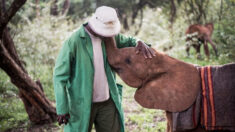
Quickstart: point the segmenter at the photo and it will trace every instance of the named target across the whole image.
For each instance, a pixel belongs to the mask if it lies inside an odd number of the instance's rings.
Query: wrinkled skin
[[[117,48],[115,43],[114,38],[105,38],[105,44],[108,60],[111,66],[118,74],[125,83],[132,87],[137,88],[135,95],[135,100],[142,106],[148,108],[157,109],[161,109],[166,111],[167,123],[167,132],[173,132],[172,112],[179,112],[184,110],[188,108],[192,105],[195,100],[200,88],[201,83],[198,70],[192,65],[173,58],[159,52],[155,51],[155,55],[151,60],[150,58],[146,59],[142,54],[136,54],[136,47],[132,47],[119,49]],[[199,126],[193,130],[189,130],[186,132],[206,132],[206,130]]]
[[[200,86],[200,79],[199,74],[197,70],[194,66],[175,59],[159,52],[155,51],[155,56],[151,59],[145,59],[143,55],[135,53],[135,47],[133,47],[118,49],[113,38],[106,38],[105,41],[106,50],[108,58],[109,63],[112,67],[126,84],[132,87],[138,88],[135,94],[135,99],[138,103],[144,107],[149,108],[159,109],[166,110],[172,112],[177,112],[182,111],[188,108],[194,102],[199,90]]]
[[[211,38],[213,31],[214,28],[212,23],[207,23],[209,24],[202,25],[198,24],[190,25],[186,31],[185,33],[186,35],[196,33],[196,32],[199,33],[195,36],[204,46],[204,50],[207,57],[209,58],[210,55],[208,47],[208,42],[210,43],[213,48],[215,52],[216,56],[218,56],[217,53],[217,49],[214,43]],[[197,54],[200,55],[200,47],[201,45],[197,43],[198,44],[192,43],[192,45],[186,47],[186,51],[188,56],[189,54],[190,46],[193,46],[196,50]],[[187,37],[186,40],[187,41],[191,41],[192,39],[191,37]]]
[[[175,59],[159,52],[155,51],[155,56],[151,59],[146,59],[143,55],[135,53],[136,49],[137,48],[133,47],[118,49],[113,38],[105,38],[105,44],[108,60],[111,66],[117,73],[126,84],[135,88],[137,88],[135,95],[135,100],[142,106],[146,108],[159,109],[166,110],[167,124],[167,131],[172,132],[172,112],[179,112],[184,110],[190,107],[193,103],[199,91],[201,82],[200,81],[199,73],[194,66]],[[188,130],[191,132],[204,132],[205,130],[198,126],[195,130]]]

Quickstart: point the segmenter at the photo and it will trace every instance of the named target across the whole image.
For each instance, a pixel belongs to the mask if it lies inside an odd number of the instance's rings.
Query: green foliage
[[[142,18],[141,15],[144,10],[146,7],[153,8],[153,9],[159,7],[168,7],[171,1],[161,0],[115,0],[76,0],[72,1],[71,2],[71,6],[67,15],[76,21],[82,18],[85,18],[89,16],[94,12],[97,7],[104,6],[110,6],[114,8],[118,9],[118,11],[119,17],[121,22],[123,22],[123,28],[127,30],[131,27],[136,26],[136,31],[138,31],[138,28],[141,27]]]
[[[47,98],[51,100],[51,101],[55,101],[54,91],[52,79],[53,68],[51,66],[45,65],[39,65],[41,66],[37,67],[37,71],[36,75],[40,80],[41,84],[42,82],[44,92]]]
[[[52,80],[53,69],[55,60],[64,40],[70,35],[72,31],[77,29],[79,25],[85,22],[85,18],[89,17],[95,9],[97,5],[107,5],[119,8],[120,13],[125,13],[131,16],[139,0],[133,0],[129,1],[123,0],[119,1],[115,0],[110,1],[108,0],[97,1],[93,0],[71,0],[71,7],[68,16],[59,16],[55,17],[49,15],[50,3],[45,1],[40,1],[40,16],[36,17],[34,0],[29,0],[17,14],[9,26],[18,52],[25,65],[25,66],[31,77],[35,80],[39,79],[43,86],[45,94],[50,100],[54,101],[54,96]],[[204,23],[213,21],[215,29],[212,38],[215,42],[218,48],[219,54],[218,58],[215,57],[212,49],[210,46],[211,56],[210,60],[206,60],[202,46],[201,48],[202,60],[196,59],[195,51],[192,47],[189,58],[186,56],[185,45],[185,31],[191,20],[197,18],[191,13],[188,17],[185,11],[185,1],[178,0],[177,9],[177,17],[173,25],[169,22],[169,13],[170,7],[169,3],[161,1],[151,1],[148,2],[154,2],[151,8],[141,7],[144,12],[144,17],[141,29],[137,37],[143,40],[147,43],[151,43],[154,48],[159,51],[189,63],[200,65],[199,66],[224,64],[235,61],[235,47],[234,43],[235,39],[235,17],[234,12],[235,0],[230,0],[224,1],[221,9],[221,1],[209,1],[206,11],[206,19],[202,21]],[[133,97],[136,89],[125,86],[123,93],[123,103],[125,114],[126,131],[139,132],[166,131],[165,111],[145,109],[140,106],[135,102]],[[24,106],[17,95],[18,90],[10,81],[6,74],[0,71],[0,131],[15,127],[28,127],[29,124],[28,117],[24,109]],[[130,26],[130,31],[121,30],[123,34],[134,36],[136,29],[139,25],[135,24]],[[135,23],[140,23],[141,21],[138,16]],[[58,0],[60,5],[64,0]],[[59,131],[62,131],[62,127],[58,127]],[[118,82],[124,84],[119,78]]]
[[[153,132],[158,131],[162,132],[166,131],[166,125],[165,112],[160,110],[147,109],[142,107],[136,102],[134,100],[134,94],[136,89],[134,88],[132,88],[122,83],[124,85],[123,94],[123,101],[125,116],[125,124],[127,132]],[[120,81],[120,78],[118,78],[118,81]]]
[[[43,86],[44,91],[46,95],[50,100],[54,101],[54,94],[52,80],[53,69],[56,57],[64,41],[71,33],[74,30],[79,27],[79,22],[75,24],[71,21],[64,17],[53,17],[49,15],[49,7],[42,9],[41,13],[44,14],[36,19],[31,20],[24,14],[17,16],[21,18],[17,24],[13,22],[9,25],[15,44],[16,48],[21,59],[24,63],[26,68],[30,75],[35,81],[39,79]],[[6,130],[12,128],[18,127],[20,126],[24,128],[30,125],[28,117],[24,107],[23,103],[18,96],[18,89],[12,84],[7,76],[0,70],[0,126],[0,131]],[[33,6],[26,4],[26,6],[33,8]]]
[[[22,127],[28,124],[28,115],[26,114],[23,102],[19,101],[18,92],[17,88],[12,84],[10,82],[8,77],[4,72],[0,70],[0,111],[0,131],[4,131],[10,128],[12,128],[22,126]]]
[[[69,11],[68,14],[69,15],[76,18],[80,19],[81,18],[86,17],[90,15],[94,12],[97,7],[105,5],[106,6],[110,6],[114,8],[117,8],[120,12],[121,13],[129,15],[135,10],[141,9],[147,6],[151,8],[153,8],[161,6],[170,2],[163,0],[157,0],[159,1],[153,0],[114,0],[74,0],[72,1],[71,2],[71,6]]]
[[[143,40],[148,43],[151,43],[156,50],[161,51],[166,53],[171,56],[181,59],[186,60],[190,60],[196,64],[200,63],[198,64],[206,65],[199,62],[201,61],[203,62],[206,60],[196,60],[196,54],[195,49],[191,48],[189,58],[186,57],[186,51],[185,32],[189,25],[187,20],[188,18],[184,15],[179,14],[185,14],[185,11],[181,4],[178,9],[178,16],[173,25],[168,21],[168,18],[161,8],[158,8],[154,10],[150,9],[146,9],[144,13],[145,15],[142,27],[140,32],[137,37]],[[222,18],[219,22],[219,17],[214,14],[215,10],[220,10],[220,2],[209,2],[208,17],[213,16],[209,19],[214,20],[214,30],[212,38],[215,42],[219,52],[219,57],[216,59],[215,54],[210,44],[209,48],[211,55],[211,60],[204,63],[209,64],[223,64],[235,61],[235,57],[234,32],[235,31],[234,24],[234,13],[231,12],[235,10],[234,6],[230,6],[230,8],[226,8],[225,4],[224,10],[227,9],[226,11],[223,11],[225,15],[224,14]],[[201,45],[201,54],[203,59],[206,58],[204,54],[204,49]],[[134,29],[128,30],[128,34],[134,35]]]
[[[68,21],[67,22],[65,18],[59,18],[51,17],[47,15],[32,21],[27,20],[28,23],[24,24],[24,26],[22,26],[22,24],[17,25],[14,29],[18,29],[14,32],[17,32],[16,37],[15,35],[14,40],[16,44],[16,46],[21,58],[30,66],[36,66],[39,64],[53,65],[55,60],[56,55],[62,43],[70,34],[71,30],[74,30],[74,26],[72,22]]]
[[[79,23],[76,23],[76,25],[65,17],[54,17],[49,15],[49,8],[44,8],[42,11],[43,16],[38,17],[38,18],[31,21],[26,18],[20,21],[23,21],[16,25],[11,24],[11,33],[16,35],[14,36],[14,40],[16,48],[20,57],[23,61],[27,70],[32,78],[36,80],[40,79],[45,90],[47,95],[51,92],[50,99],[54,99],[53,91],[52,78],[53,69],[56,57],[58,52],[62,45],[64,40],[71,34],[71,32],[77,28]],[[47,93],[48,89],[48,94]]]
[[[235,34],[235,21],[234,23],[235,17],[234,11],[235,9],[235,2],[231,0],[226,0],[228,1],[224,1],[223,5],[220,7],[220,11],[221,15],[219,19],[218,17],[218,23],[216,26],[217,30],[218,29],[215,33],[214,37],[215,37],[219,48],[221,49],[220,52],[229,58],[231,58],[234,62],[235,60]]]
[[[6,130],[10,128],[15,128],[20,126],[23,127],[28,125],[29,123],[28,116],[26,112],[25,114],[25,109],[23,103],[24,102],[19,101],[18,97],[17,96],[14,96],[5,98],[0,97],[1,104],[0,105],[1,110],[0,111],[0,131],[2,131]]]

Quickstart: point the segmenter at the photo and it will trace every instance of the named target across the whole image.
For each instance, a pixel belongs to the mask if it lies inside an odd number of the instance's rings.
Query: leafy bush
[[[35,80],[40,80],[42,84],[46,94],[50,98],[48,99],[54,100],[54,96],[52,80],[53,69],[56,58],[64,40],[70,35],[72,31],[78,28],[80,23],[79,22],[75,24],[64,16],[56,17],[50,16],[49,11],[49,6],[41,11],[43,15],[31,21],[26,17],[21,17],[25,19],[23,19],[16,25],[10,25],[12,34],[16,34],[14,37],[14,42],[20,57],[25,63],[25,66],[31,77]]]
[[[44,8],[41,13],[44,14],[36,19],[31,20],[26,16],[20,15],[16,17],[22,17],[16,26],[14,22],[9,25],[15,44],[16,48],[21,59],[24,63],[26,68],[30,75],[35,81],[39,79],[43,86],[45,94],[50,100],[54,100],[54,94],[52,80],[52,76],[55,60],[64,40],[69,36],[74,29],[78,28],[80,22],[75,24],[71,21],[65,17],[54,17],[49,15],[49,5],[48,8]],[[10,128],[20,127],[27,127],[30,123],[26,112],[23,103],[18,96],[18,90],[10,81],[7,75],[2,71],[0,71],[0,131],[4,131]],[[25,6],[30,6],[29,4]]]
[[[64,40],[70,35],[73,30],[78,28],[85,20],[78,17],[75,13],[79,13],[79,9],[83,7],[81,4],[75,11],[74,4],[70,7],[74,8],[72,16],[76,16],[76,22],[71,21],[69,17],[63,16],[54,17],[49,15],[49,3],[45,1],[41,2],[41,9],[40,16],[36,17],[34,11],[34,4],[30,3],[34,0],[30,0],[30,2],[26,3],[23,10],[19,11],[10,26],[12,36],[13,36],[16,47],[21,59],[25,62],[25,66],[31,77],[35,80],[39,79],[43,85],[46,95],[49,99],[54,101],[54,96],[52,80],[52,74],[55,61],[56,58]],[[220,13],[220,1],[210,1],[209,4],[207,13],[208,22],[213,21],[215,25],[215,29],[212,37],[217,44],[220,55],[217,59],[213,53],[210,60],[199,60],[194,56],[195,50],[190,51],[192,55],[186,58],[185,45],[186,47],[184,32],[189,25],[186,19],[183,4],[177,6],[177,18],[172,26],[169,21],[169,16],[165,13],[163,8],[158,8],[154,9],[144,8],[144,18],[141,30],[136,37],[141,39],[150,44],[159,51],[163,51],[169,55],[190,63],[197,64],[202,66],[209,65],[225,64],[235,60],[235,47],[234,42],[235,26],[234,3],[232,0],[224,1],[224,6],[222,10],[221,18],[216,14]],[[163,111],[145,109],[140,106],[134,101],[133,96],[135,91],[136,90],[126,86],[124,89],[123,102],[125,114],[126,128],[127,131],[136,132],[166,131],[166,120]],[[24,109],[24,106],[17,95],[18,89],[10,83],[10,80],[4,72],[0,70],[0,131],[3,131],[9,128],[22,126],[24,127],[29,124],[27,114]],[[123,34],[135,36],[134,34],[137,26],[131,26],[129,31],[122,31]],[[76,0],[75,3],[81,3],[80,0]],[[140,20],[136,19],[136,23],[140,23]],[[86,18],[87,14],[81,14]],[[209,48],[212,54],[213,52],[210,46]],[[92,10],[88,9],[88,14]],[[123,81],[117,80],[123,84]],[[203,46],[201,51],[203,54]]]
[[[23,102],[19,101],[18,93],[18,89],[12,84],[11,84],[10,80],[6,74],[2,71],[0,70],[0,111],[0,131],[4,131],[10,128],[18,127],[20,125],[26,125],[28,122],[28,117],[25,111],[24,107]]]

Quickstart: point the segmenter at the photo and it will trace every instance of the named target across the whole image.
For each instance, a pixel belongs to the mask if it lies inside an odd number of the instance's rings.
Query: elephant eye
[[[131,64],[131,61],[129,57],[125,59],[125,63],[130,64]]]

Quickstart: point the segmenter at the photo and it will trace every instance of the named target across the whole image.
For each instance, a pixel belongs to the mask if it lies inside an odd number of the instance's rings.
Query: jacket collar
[[[89,23],[85,22],[87,23],[82,24],[79,29],[80,29],[79,32],[81,33],[79,33],[81,38],[89,37],[87,32],[85,30],[85,26]]]
[[[81,38],[85,38],[83,39],[85,46],[86,44],[86,48],[92,62],[93,62],[93,48],[91,40],[89,35],[85,30],[85,26],[89,23],[85,22],[87,23],[82,24],[79,29],[80,34],[79,32]],[[102,45],[104,64],[106,68],[107,63],[107,59],[105,45],[103,41],[102,41],[101,45]]]
[[[79,33],[80,38],[83,38],[81,40],[82,42],[85,46],[91,61],[93,64],[93,48],[91,40],[88,33],[85,31],[85,26],[89,23],[86,23],[82,24],[78,30],[78,35]]]

